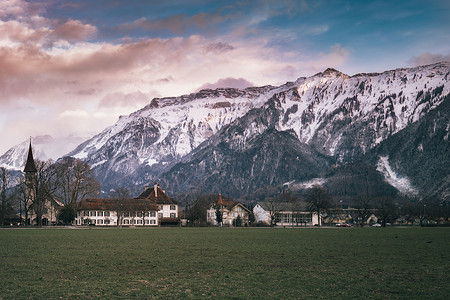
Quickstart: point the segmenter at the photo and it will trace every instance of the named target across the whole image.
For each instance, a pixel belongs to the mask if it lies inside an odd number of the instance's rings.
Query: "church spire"
[[[37,172],[37,171],[34,160],[32,150],[31,142],[31,138],[30,137],[30,142],[29,146],[28,155],[26,163],[24,170],[25,173],[34,172],[34,173]]]

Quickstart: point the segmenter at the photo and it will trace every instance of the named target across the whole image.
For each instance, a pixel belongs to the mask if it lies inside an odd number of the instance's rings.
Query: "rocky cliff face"
[[[69,154],[87,161],[93,165],[105,187],[142,185],[157,179],[164,180],[168,188],[175,192],[194,186],[240,196],[266,185],[277,184],[289,181],[300,181],[317,176],[332,163],[344,164],[361,159],[373,149],[399,132],[411,126],[434,110],[442,110],[441,106],[450,92],[450,62],[420,67],[388,71],[378,74],[359,74],[351,77],[332,69],[277,87],[268,86],[259,88],[203,90],[198,93],[178,97],[154,99],[144,108],[128,116],[123,117],[114,125],[82,144]],[[405,170],[394,166],[391,172],[401,172]],[[449,128],[444,126],[447,133]]]

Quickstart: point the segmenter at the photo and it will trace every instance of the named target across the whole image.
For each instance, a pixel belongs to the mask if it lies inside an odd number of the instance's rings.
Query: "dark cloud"
[[[416,56],[412,57],[408,62],[414,66],[418,66],[431,64],[440,62],[445,61],[450,61],[450,54],[444,55],[439,54],[423,53],[423,54]]]
[[[212,43],[205,46],[205,50],[207,53],[212,52],[218,54],[218,53],[227,52],[232,50],[235,49],[232,45],[226,43],[220,42],[216,42],[218,43]]]
[[[254,86],[254,84],[245,79],[241,78],[237,79],[228,77],[228,78],[219,79],[216,83],[207,83],[201,86],[198,90],[206,89],[227,88],[234,88],[243,89],[245,88]]]

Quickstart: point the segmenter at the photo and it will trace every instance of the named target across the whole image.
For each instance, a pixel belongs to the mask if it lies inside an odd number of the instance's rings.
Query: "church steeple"
[[[30,143],[29,147],[27,160],[26,163],[24,170],[25,173],[36,173],[37,171],[34,160],[33,156],[31,143],[31,139],[30,138]]]

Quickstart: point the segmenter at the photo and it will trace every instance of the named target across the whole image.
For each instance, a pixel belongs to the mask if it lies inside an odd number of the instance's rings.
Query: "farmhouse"
[[[289,202],[267,201],[263,202],[258,202],[253,209],[253,214],[254,212],[256,222],[265,223],[266,225],[291,226],[310,226],[318,224],[318,217],[316,213],[305,211],[306,208],[302,202]]]
[[[207,210],[207,222],[212,225],[224,225],[228,226],[235,225],[236,219],[240,218],[242,226],[248,225],[249,221],[249,216],[250,210],[243,205],[241,203],[229,200],[223,200],[222,196],[219,193],[218,200],[212,203]],[[222,224],[218,224],[216,218],[216,212],[218,209],[222,215]]]
[[[158,226],[157,209],[156,205],[149,201],[133,199],[85,199],[80,202],[75,221],[75,225],[84,225],[91,224],[103,226],[134,225],[141,225]]]
[[[146,187],[144,191],[136,199],[146,200],[154,203],[157,205],[158,215],[158,220],[161,225],[177,225],[179,221],[179,209],[178,202],[166,194],[165,189],[160,189],[159,184],[155,183],[153,188]]]
[[[80,225],[93,224],[103,226],[116,226],[121,225],[130,226],[150,226],[173,225],[177,225],[179,220],[178,213],[178,202],[168,196],[163,189],[162,191],[156,183],[153,189],[146,188],[144,192],[136,198],[132,199],[85,199],[80,202],[75,221],[75,225]]]

